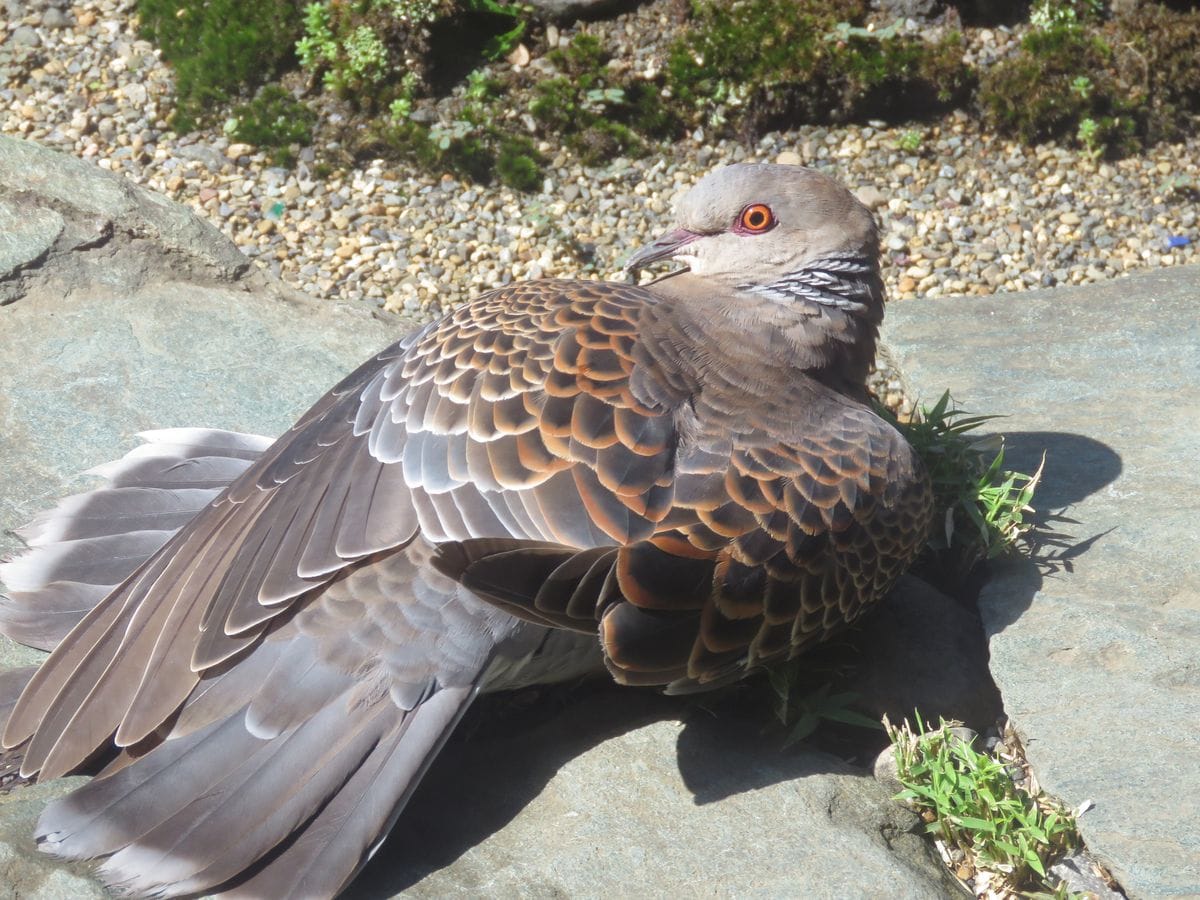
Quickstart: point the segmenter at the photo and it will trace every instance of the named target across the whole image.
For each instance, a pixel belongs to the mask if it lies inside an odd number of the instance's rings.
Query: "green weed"
[[[811,684],[806,666],[790,661],[766,668],[767,677],[775,699],[775,713],[780,725],[786,729],[785,748],[811,737],[822,722],[835,722],[878,731],[881,727],[879,722],[853,709],[853,705],[860,699],[860,695],[853,692],[840,692],[831,694],[832,682],[826,682],[814,688]]]
[[[902,433],[927,467],[933,485],[935,508],[939,517],[928,546],[935,558],[935,568],[952,584],[960,584],[978,563],[1015,550],[1024,534],[1032,527],[1030,505],[1043,468],[1030,475],[1005,469],[1003,442],[995,437],[980,440],[970,433],[997,416],[973,416],[953,407],[948,391],[931,407],[922,407],[910,422],[899,422],[884,408],[879,409]]]
[[[920,131],[912,130],[907,130],[900,135],[897,139],[897,148],[906,153],[917,153],[922,147],[924,141],[924,137]]]
[[[1081,843],[1072,815],[1055,801],[1040,792],[1034,797],[1016,785],[1006,763],[976,750],[952,731],[949,723],[943,720],[937,729],[927,729],[918,714],[915,732],[906,720],[898,728],[884,721],[896,758],[899,780],[904,788],[896,798],[912,805],[924,818],[927,831],[950,848],[958,848],[976,869],[996,873],[1012,892],[1044,887],[1049,863]]]
[[[1044,30],[1056,28],[1076,28],[1086,22],[1099,20],[1103,16],[1105,7],[1104,0],[1037,0],[1030,9],[1030,24],[1036,28]]]

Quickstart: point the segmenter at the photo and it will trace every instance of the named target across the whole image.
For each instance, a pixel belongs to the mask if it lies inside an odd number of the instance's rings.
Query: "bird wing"
[[[650,538],[610,549],[539,548],[535,553],[485,540],[442,546],[435,561],[478,594],[528,618],[599,633],[609,669],[619,682],[667,686],[670,693],[706,689],[738,678],[750,667],[794,654],[854,619],[864,608],[883,597],[925,544],[932,508],[931,485],[903,437],[870,410],[817,383],[800,378],[753,408],[738,406],[740,394],[701,393],[690,402],[674,464],[672,505]]]
[[[803,377],[748,406],[739,387],[690,383],[662,346],[639,341],[641,312],[659,301],[650,290],[615,283],[538,281],[488,293],[379,354],[342,381],[218,497],[84,618],[35,675],[13,711],[3,739],[10,747],[28,740],[22,772],[48,778],[70,771],[109,740],[130,747],[153,733],[181,706],[203,676],[255,645],[276,620],[348,572],[408,546],[418,534],[440,547],[436,567],[488,600],[537,624],[599,632],[610,668],[619,680],[687,690],[735,678],[748,666],[792,652],[848,620],[885,590],[923,541],[929,493],[902,438],[863,407]]]
[[[290,616],[277,616],[251,652],[203,672],[188,697],[151,740],[113,754],[98,777],[48,806],[36,832],[42,850],[67,858],[105,857],[100,874],[110,884],[132,893],[169,896],[233,890],[248,896],[333,896],[352,878],[406,802],[428,764],[478,691],[579,675],[595,669],[600,655],[595,639],[528,625],[476,597],[429,564],[432,546],[419,537],[402,550],[366,560],[303,599]],[[134,570],[263,454],[270,439],[197,429],[174,429],[143,434],[147,442],[120,460],[92,470],[107,480],[91,492],[66,499],[20,531],[30,548],[0,568],[13,596],[0,610],[0,628],[52,644],[90,608],[91,591]],[[0,676],[0,722],[5,721],[32,668]],[[0,755],[0,781],[9,781],[19,769],[25,746]]]
[[[670,408],[641,401],[630,387],[639,311],[655,297],[641,288],[610,283],[541,281],[514,286],[484,295],[451,315],[384,350],[337,385],[161,549],[92,609],[39,669],[13,710],[3,737],[6,747],[27,743],[23,771],[46,779],[70,771],[110,739],[124,748],[144,740],[172,716],[206,673],[236,662],[297,604],[353,570],[409,545],[420,531],[431,542],[503,539],[527,546],[615,547],[651,536],[671,506],[674,430]]]
[[[40,817],[36,834],[42,850],[71,859],[105,857],[99,872],[108,884],[136,895],[192,895],[231,888],[242,896],[297,897],[334,896],[350,881],[409,798],[434,755],[489,676],[489,663],[498,645],[509,655],[535,655],[544,633],[475,598],[426,563],[432,548],[419,538],[403,550],[358,568],[326,587],[293,616],[275,621],[253,652],[234,665],[207,670],[176,714],[160,729],[154,746],[123,749],[93,781],[50,805]]]

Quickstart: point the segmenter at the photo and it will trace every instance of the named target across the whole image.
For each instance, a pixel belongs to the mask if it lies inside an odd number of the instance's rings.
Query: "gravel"
[[[134,29],[132,0],[82,0],[68,10],[59,4],[29,3],[0,28],[0,131],[81,156],[190,206],[218,226],[261,265],[315,296],[371,300],[388,309],[433,314],[487,288],[518,279],[552,276],[611,277],[628,253],[667,223],[672,198],[718,164],[746,160],[775,160],[816,166],[840,178],[876,209],[883,223],[885,275],[892,297],[972,295],[1105,280],[1126,272],[1194,261],[1200,233],[1194,199],[1200,187],[1200,141],[1154,147],[1143,155],[1108,164],[1053,144],[1029,148],[985,134],[963,113],[933,125],[810,127],[768,136],[754,146],[715,139],[699,128],[665,157],[614,160],[602,167],[587,167],[549,143],[538,148],[551,161],[542,190],[534,195],[417,172],[402,164],[374,161],[320,177],[315,151],[306,149],[294,171],[272,167],[267,156],[214,130],[177,136],[165,121],[172,107],[171,71]],[[598,26],[608,37],[659,32],[672,23],[657,3]],[[1014,42],[1010,31],[995,29],[974,31],[966,55],[987,61]],[[636,66],[651,68],[654,50],[632,38],[618,49]],[[537,66],[549,43],[544,36],[529,48]],[[569,41],[573,29],[554,29],[554,42]]]

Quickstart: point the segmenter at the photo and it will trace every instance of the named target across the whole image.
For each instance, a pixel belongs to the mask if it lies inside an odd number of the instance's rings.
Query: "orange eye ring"
[[[757,203],[749,205],[743,209],[738,218],[738,230],[744,233],[753,234],[762,234],[771,229],[776,223],[772,210],[765,204]]]

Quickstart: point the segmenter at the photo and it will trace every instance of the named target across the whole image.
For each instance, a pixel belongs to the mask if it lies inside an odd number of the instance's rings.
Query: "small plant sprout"
[[[484,101],[491,95],[493,88],[486,69],[476,69],[469,73],[466,80],[465,96],[469,101],[476,102]]]
[[[894,22],[883,28],[878,28],[873,24],[863,27],[854,26],[847,22],[842,21],[834,24],[833,29],[824,36],[825,40],[845,43],[851,38],[857,37],[866,39],[887,40],[897,36],[899,29],[898,23]]]
[[[897,139],[897,148],[902,151],[910,154],[919,152],[923,144],[924,136],[920,131],[914,130],[907,130],[900,135]]]
[[[1099,125],[1094,119],[1087,117],[1080,121],[1077,133],[1077,138],[1084,150],[1085,155],[1092,159],[1096,159],[1103,153],[1103,149],[1098,140],[1100,129]]]
[[[295,48],[297,56],[304,68],[315,69],[322,63],[331,61],[336,58],[337,46],[331,28],[329,7],[323,3],[313,2],[304,7],[304,20],[305,36],[298,41]]]
[[[364,25],[355,29],[346,39],[345,46],[350,71],[365,82],[370,83],[380,80],[384,76],[388,59],[387,50],[380,38],[371,27]]]
[[[391,0],[390,4],[393,14],[403,21],[414,24],[431,23],[437,18],[438,10],[438,3],[434,0]]]
[[[415,73],[409,72],[402,78],[399,96],[392,100],[388,107],[390,116],[393,122],[401,122],[407,119],[411,115],[413,107],[413,97],[416,90],[418,80]]]
[[[412,109],[412,100],[408,97],[398,97],[391,102],[389,106],[389,114],[394,121],[401,121],[406,119],[411,115]]]
[[[1094,88],[1094,84],[1090,78],[1084,75],[1080,75],[1073,79],[1071,86],[1072,91],[1076,93],[1081,99],[1087,100],[1091,95]]]
[[[1076,28],[1086,21],[1098,19],[1104,14],[1105,0],[1039,0],[1030,9],[1030,24],[1039,29],[1046,30],[1056,28]]]
[[[1048,889],[1047,868],[1053,861],[1081,843],[1071,812],[1036,788],[1032,794],[1017,785],[1006,762],[975,750],[944,719],[936,729],[928,729],[918,714],[915,729],[906,721],[897,727],[884,720],[897,762],[897,776],[904,789],[896,797],[915,808],[944,852],[965,858],[969,870],[989,873],[992,891],[998,881],[1005,889],[996,896],[1029,896],[1021,891]]]
[[[587,103],[593,108],[599,110],[610,104],[620,104],[625,102],[625,92],[622,88],[608,87],[588,90],[584,96]]]

